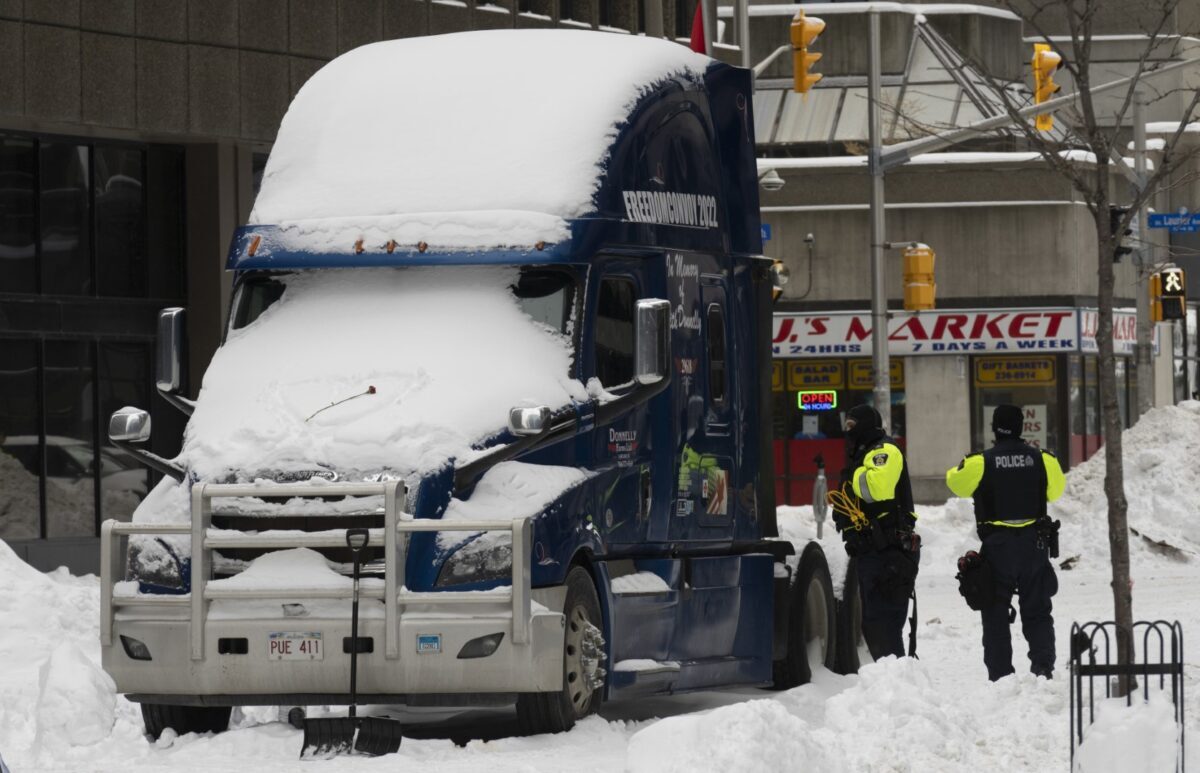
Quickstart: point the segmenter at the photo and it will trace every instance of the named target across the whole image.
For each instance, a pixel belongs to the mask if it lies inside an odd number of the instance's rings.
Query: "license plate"
[[[323,649],[322,632],[273,632],[268,634],[268,658],[274,660],[323,660]]]

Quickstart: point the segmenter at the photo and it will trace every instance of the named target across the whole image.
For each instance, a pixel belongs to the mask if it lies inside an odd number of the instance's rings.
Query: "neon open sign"
[[[819,390],[815,391],[798,391],[798,406],[801,411],[828,411],[837,408],[837,392],[833,390]]]

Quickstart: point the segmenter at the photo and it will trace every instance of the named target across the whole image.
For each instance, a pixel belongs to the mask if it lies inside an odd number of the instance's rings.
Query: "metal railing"
[[[257,485],[196,483],[192,488],[191,524],[103,522],[101,529],[101,639],[104,647],[112,644],[116,608],[137,606],[190,608],[189,626],[191,659],[203,661],[208,604],[211,600],[316,599],[350,599],[352,588],[236,588],[210,587],[211,551],[220,548],[307,548],[344,547],[346,529],[330,529],[309,533],[284,533],[267,530],[255,533],[227,532],[211,527],[213,499],[222,498],[384,496],[384,528],[369,529],[370,543],[384,546],[384,588],[362,588],[360,597],[384,600],[385,613],[385,658],[399,658],[399,608],[409,605],[467,605],[511,602],[513,644],[522,645],[530,642],[531,610],[531,534],[529,517],[509,521],[475,520],[402,519],[399,503],[406,490],[400,480],[380,483],[279,484]],[[404,536],[405,550],[400,550],[400,536],[419,532],[479,532],[510,531],[512,543],[511,587],[507,590],[414,592],[404,589],[408,536]],[[191,534],[191,592],[177,595],[139,594],[135,596],[115,596],[114,583],[124,575],[124,551],[119,550],[122,535]]]

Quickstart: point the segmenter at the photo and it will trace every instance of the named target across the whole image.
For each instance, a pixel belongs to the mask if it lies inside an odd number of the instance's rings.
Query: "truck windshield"
[[[511,288],[523,311],[536,321],[560,333],[569,334],[574,300],[574,283],[570,274],[558,270],[527,267],[521,271],[519,281]],[[248,278],[240,285],[235,298],[231,326],[235,331],[249,325],[282,296],[285,286],[283,282],[266,276]]]
[[[549,327],[557,332],[569,335],[573,306],[574,284],[570,275],[562,271],[532,268],[522,269],[519,281],[513,286],[513,291],[523,311],[536,321]]]
[[[240,286],[235,301],[234,312],[232,318],[232,328],[236,330],[243,328],[255,321],[266,309],[279,299],[285,288],[283,282],[267,277],[255,277],[244,281]]]
[[[206,480],[269,471],[310,470],[315,463],[347,474],[386,470],[403,474],[439,468],[449,460],[474,458],[477,444],[502,429],[513,406],[541,404],[553,409],[588,398],[585,386],[574,377],[575,347],[571,331],[578,295],[576,275],[567,270],[544,267],[482,266],[416,266],[409,268],[334,269],[245,276],[240,283],[227,337],[207,368],[181,456],[192,471]]]

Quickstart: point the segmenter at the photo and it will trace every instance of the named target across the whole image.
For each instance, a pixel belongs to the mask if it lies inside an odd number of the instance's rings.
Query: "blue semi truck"
[[[169,308],[160,317],[158,385],[163,396],[191,416],[180,457],[165,461],[136,448],[150,433],[147,412],[130,407],[113,414],[109,437],[166,475],[129,523],[103,524],[103,666],[126,696],[141,703],[148,733],[223,730],[235,705],[345,705],[351,648],[358,652],[358,703],[467,706],[515,704],[523,732],[565,731],[605,700],[741,685],[788,687],[805,682],[815,666],[857,667],[857,591],[838,603],[821,547],[777,538],[770,436],[772,261],[761,256],[751,74],[663,41],[572,31],[509,31],[384,42],[350,52],[326,66],[299,92],[280,130],[250,224],[237,231],[227,257],[235,288],[227,332],[194,403],[181,395],[185,312]],[[360,641],[350,641],[347,528],[368,529]]]

